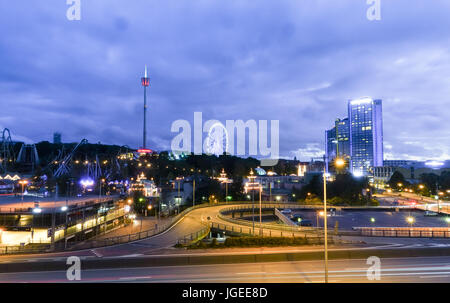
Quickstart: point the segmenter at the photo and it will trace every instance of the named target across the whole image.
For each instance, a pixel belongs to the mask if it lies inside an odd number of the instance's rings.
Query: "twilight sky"
[[[331,127],[335,118],[346,117],[347,99],[368,96],[383,99],[385,159],[450,159],[450,0],[381,0],[381,21],[368,21],[366,0],[133,0],[81,0],[81,21],[67,21],[65,0],[2,0],[0,6],[0,128],[10,128],[13,140],[35,141],[52,140],[53,131],[62,131],[64,142],[74,142],[86,137],[89,141],[140,147],[141,140],[143,92],[140,83],[144,65],[148,65],[150,78],[148,127],[150,147],[158,150],[169,149],[171,140],[176,134],[170,132],[172,122],[178,119],[193,120],[194,111],[201,111],[205,120],[280,120],[280,156],[305,160],[323,154],[324,130]]]

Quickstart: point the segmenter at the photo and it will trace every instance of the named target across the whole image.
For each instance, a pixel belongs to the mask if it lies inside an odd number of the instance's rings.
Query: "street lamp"
[[[411,226],[412,228],[412,226],[415,221],[414,217],[410,216],[406,218],[406,220]]]
[[[21,199],[22,201],[22,205],[23,207],[24,193],[24,186],[28,184],[29,182],[26,180],[21,180],[17,183],[21,184],[22,188],[22,195]]]
[[[246,195],[250,190],[252,194],[251,196],[252,200],[252,221],[253,235],[255,231],[255,226],[254,217],[255,213],[254,206],[254,190],[259,190],[260,192],[260,224],[261,222],[261,196],[262,186],[257,182],[256,181],[256,177],[253,172],[253,168],[252,170],[251,168],[250,175],[247,177],[249,181],[245,184],[244,188]],[[260,227],[260,231],[261,233],[261,229]]]
[[[345,165],[345,160],[341,158],[336,158],[335,161],[335,167],[338,168],[343,168]]]
[[[324,195],[324,200],[323,198],[324,206],[323,204],[324,210],[323,209],[324,219],[324,252],[325,272],[325,283],[328,283],[328,261],[327,232],[327,204],[326,189],[327,191],[326,182],[326,168],[324,165],[323,175]]]

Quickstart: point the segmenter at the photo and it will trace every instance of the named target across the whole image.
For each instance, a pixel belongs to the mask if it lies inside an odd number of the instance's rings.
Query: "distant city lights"
[[[87,187],[92,186],[94,185],[94,181],[92,179],[88,178],[84,179],[83,178],[80,182],[80,183],[83,187]]]

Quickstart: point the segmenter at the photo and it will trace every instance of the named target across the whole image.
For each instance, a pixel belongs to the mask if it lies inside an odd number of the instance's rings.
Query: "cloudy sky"
[[[151,147],[158,150],[168,149],[174,135],[170,130],[172,122],[178,119],[193,120],[194,111],[202,111],[204,119],[231,120],[280,120],[280,152],[282,156],[306,160],[323,154],[324,130],[331,127],[335,118],[346,116],[346,103],[348,99],[365,96],[383,99],[385,159],[450,159],[450,0],[381,0],[381,21],[368,21],[366,0],[163,0],[81,0],[81,21],[69,21],[66,16],[68,6],[65,0],[0,1],[0,128],[10,128],[13,140],[32,142],[51,139],[54,131],[62,132],[64,142],[74,142],[86,138],[90,141],[139,147],[141,140],[143,94],[140,79],[147,63],[152,85],[149,91],[149,139]]]

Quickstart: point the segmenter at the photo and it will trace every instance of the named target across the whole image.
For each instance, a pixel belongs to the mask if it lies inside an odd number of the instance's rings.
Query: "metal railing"
[[[251,226],[238,226],[212,222],[211,225],[211,229],[214,229],[222,231],[226,233],[245,235],[267,237],[292,237],[301,238],[316,239],[318,240],[323,239],[323,235],[318,233],[306,233],[302,231],[296,230],[281,230],[270,229],[263,227],[259,228],[259,224],[255,224],[254,228]]]
[[[195,243],[201,240],[208,235],[210,231],[210,227],[209,225],[205,225],[205,227],[198,231],[185,235],[177,240],[177,244],[180,245],[187,246]]]
[[[321,228],[308,227],[294,226],[289,226],[277,224],[269,223],[262,223],[261,226],[263,229],[267,229],[288,232],[302,232],[308,234],[316,235],[322,232]],[[230,218],[223,214],[235,210],[240,210],[247,209],[246,205],[237,208],[235,207],[221,210],[218,215],[219,218],[230,223],[238,225],[249,226],[253,227],[254,224],[257,228],[261,224],[255,220],[255,223],[246,220]],[[267,205],[266,208],[270,208]]]
[[[424,228],[416,227],[408,228],[402,227],[397,228],[375,227],[376,228],[368,227],[357,227],[353,229],[360,232],[358,233],[363,236],[380,237],[396,237],[419,238],[450,238],[450,228]]]

